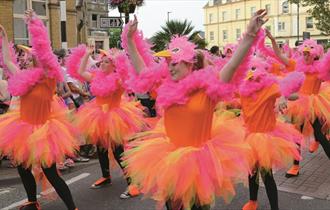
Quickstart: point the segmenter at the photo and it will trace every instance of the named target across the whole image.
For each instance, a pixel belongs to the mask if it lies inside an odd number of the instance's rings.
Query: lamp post
[[[297,40],[299,45],[299,32],[300,34],[299,29],[299,11],[300,5],[299,4],[299,0],[297,0],[296,4],[297,2]]]
[[[167,13],[167,22],[169,22],[169,17],[170,13],[173,13],[169,11]]]

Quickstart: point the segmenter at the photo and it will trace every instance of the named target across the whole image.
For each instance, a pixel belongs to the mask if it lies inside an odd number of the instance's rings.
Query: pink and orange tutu
[[[53,100],[51,113],[48,120],[42,124],[34,125],[21,120],[19,107],[5,114],[0,116],[0,153],[5,156],[9,157],[18,164],[22,164],[26,168],[35,166],[50,167],[52,164],[62,162],[66,156],[75,156],[76,149],[79,149],[78,136],[77,128],[76,130],[67,119],[68,112],[63,103],[57,100]]]
[[[135,134],[135,140],[129,144],[130,148],[126,153],[124,158],[127,171],[133,182],[140,185],[142,193],[155,199],[161,207],[167,200],[180,201],[187,209],[192,203],[197,202],[201,205],[207,205],[213,203],[216,196],[221,196],[227,203],[235,194],[234,184],[245,181],[248,174],[249,166],[247,159],[250,153],[250,147],[244,141],[244,132],[236,129],[235,121],[230,120],[226,120],[222,123],[216,120],[217,123],[213,124],[211,138],[205,142],[200,147],[192,146],[177,146],[171,142],[165,131],[164,125],[161,120],[156,127],[152,130],[141,133]]]
[[[121,101],[119,106],[112,107],[108,104],[100,105],[94,100],[86,104],[81,107],[75,117],[75,122],[77,126],[80,131],[84,132],[87,138],[87,142],[92,144],[99,145],[105,148],[109,148],[113,144],[121,145],[126,140],[133,134],[142,130],[146,125],[143,119],[143,112],[137,105],[134,101],[130,102],[123,100]]]

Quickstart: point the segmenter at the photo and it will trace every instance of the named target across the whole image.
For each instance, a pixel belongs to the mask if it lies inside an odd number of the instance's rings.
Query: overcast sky
[[[164,25],[167,19],[167,12],[172,12],[168,15],[170,19],[177,19],[182,20],[187,19],[191,21],[196,30],[200,30],[204,31],[203,23],[204,21],[203,10],[203,6],[207,4],[207,0],[145,0],[145,4],[136,11],[139,21],[139,27],[143,32],[146,37],[151,37],[153,34],[161,29],[160,26]],[[110,16],[119,16],[117,9],[114,11],[110,11]]]

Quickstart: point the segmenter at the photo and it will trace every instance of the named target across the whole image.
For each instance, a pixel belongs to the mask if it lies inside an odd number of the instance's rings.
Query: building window
[[[91,27],[93,28],[97,28],[97,15],[96,14],[92,14],[92,20],[91,24],[92,22]]]
[[[236,39],[239,39],[241,36],[241,29],[236,29]]]
[[[266,10],[268,15],[271,13],[271,5],[270,4],[266,4],[265,7]]]
[[[92,3],[97,3],[97,0],[91,0]]]
[[[279,22],[278,25],[278,31],[285,31],[285,22]]]
[[[226,21],[227,20],[227,16],[226,18],[227,15],[227,12],[225,11],[223,11],[222,14],[222,21]]]
[[[99,0],[99,3],[104,4],[105,2],[105,0]]]
[[[235,12],[235,16],[236,20],[239,19],[240,15],[240,9],[236,9]]]
[[[251,13],[251,17],[255,15],[254,14],[256,13],[256,7],[251,7],[250,11]]]
[[[48,18],[48,8],[46,0],[15,0],[13,1],[13,5],[14,31],[14,40],[15,44],[20,44],[29,45],[29,37],[26,25],[24,21],[24,12],[28,9],[33,9],[41,20],[43,21],[46,26],[47,26]]]
[[[223,30],[223,40],[227,40],[228,38],[228,31],[227,30]]]
[[[313,27],[313,18],[311,17],[306,17],[306,28],[308,29],[312,29]]]
[[[288,1],[284,1],[282,4],[282,13],[288,13],[289,11],[289,6]]]
[[[213,21],[213,14],[209,14],[209,23],[212,23]]]
[[[214,32],[212,30],[210,33],[210,41],[213,41],[214,39]]]

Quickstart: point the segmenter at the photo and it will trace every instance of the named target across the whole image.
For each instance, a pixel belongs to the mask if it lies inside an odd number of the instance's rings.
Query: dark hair
[[[217,46],[212,46],[210,49],[210,53],[214,54],[218,54],[216,53],[219,52],[219,47]]]

